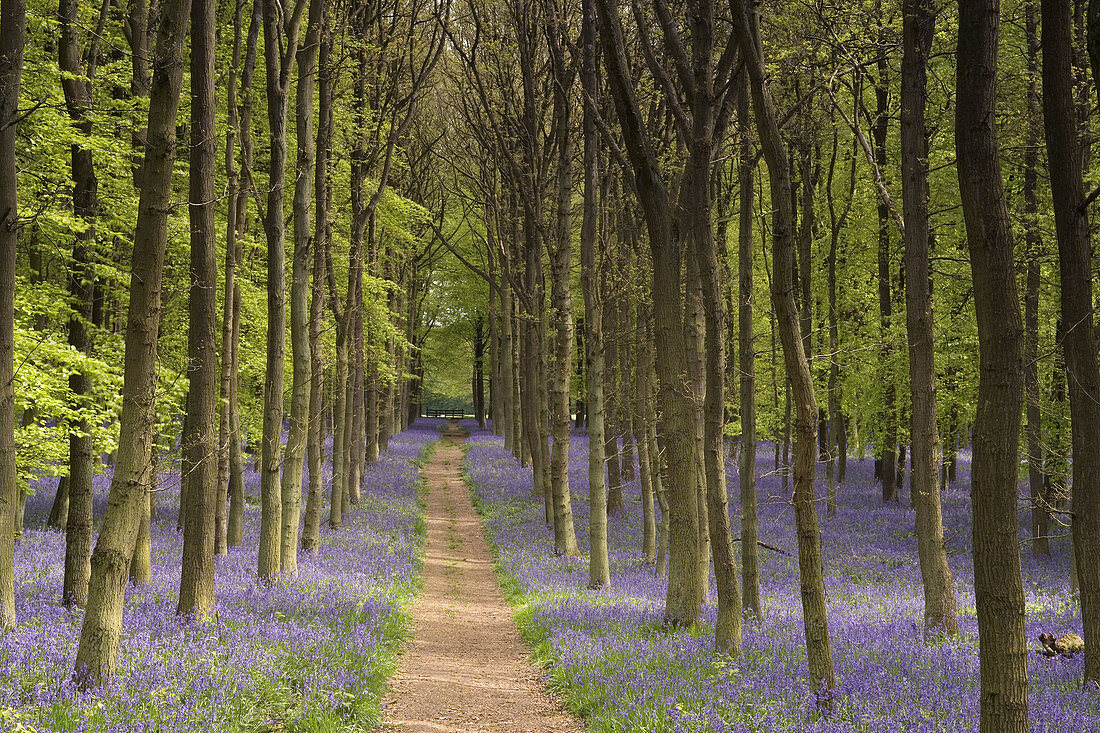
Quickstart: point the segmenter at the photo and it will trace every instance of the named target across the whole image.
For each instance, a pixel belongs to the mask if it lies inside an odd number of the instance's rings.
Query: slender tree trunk
[[[71,145],[72,194],[73,213],[85,223],[86,229],[76,235],[68,279],[68,287],[73,309],[68,331],[69,344],[78,352],[91,355],[93,344],[90,328],[93,321],[95,276],[90,247],[94,247],[96,218],[98,214],[98,183],[91,149],[75,143]],[[62,600],[65,605],[83,606],[87,602],[93,527],[92,512],[92,486],[95,452],[90,426],[85,418],[75,418],[70,423],[69,446],[69,508],[66,525],[66,548]],[[92,104],[92,84],[98,52],[98,38],[94,38],[82,57],[78,41],[79,27],[79,6],[75,0],[61,0],[58,11],[60,34],[58,45],[59,67],[65,75],[62,84],[68,114],[77,130],[86,136],[92,132],[92,124],[87,114]],[[70,398],[75,409],[83,409],[90,398],[90,380],[83,370],[78,369],[69,375]]]
[[[301,544],[302,549],[308,552],[316,550],[319,539],[323,484],[324,415],[322,402],[325,382],[322,346],[324,304],[325,254],[330,236],[328,218],[329,190],[328,173],[332,136],[332,71],[329,65],[331,42],[327,25],[327,13],[323,2],[311,2],[308,21],[307,44],[312,42],[318,45],[318,88],[319,104],[314,192],[315,201],[314,239],[312,251],[313,264],[309,322],[310,368],[311,376],[309,401],[308,454],[309,483]]]
[[[285,43],[291,51],[296,44],[297,26],[290,32],[291,38],[283,38],[283,9],[276,0],[261,0],[263,4],[263,26],[270,150],[268,193],[264,224],[267,246],[267,352],[264,391],[261,488],[261,521],[258,554],[258,575],[261,582],[271,583],[278,577],[281,565],[282,505],[280,486],[280,446],[283,412],[286,315],[285,302],[285,234],[284,197],[287,148],[286,136],[288,91],[283,75],[289,82],[289,68],[293,61],[293,54],[281,51]]]
[[[144,508],[143,506],[137,538],[131,559],[129,569],[130,582],[135,585],[145,585],[151,581],[151,523],[153,518],[155,493],[159,487],[159,467],[160,460],[159,435],[153,441],[150,452],[150,489]]]
[[[608,297],[601,308],[602,332],[604,339],[605,365],[603,377],[604,411],[604,455],[606,467],[608,503],[607,511],[609,515],[621,514],[623,509],[622,475],[617,425],[619,421],[618,359],[618,343],[621,338],[621,330],[618,323],[618,308],[614,299]],[[603,260],[604,266],[601,279],[602,292],[608,294],[615,293],[610,252]]]
[[[896,456],[897,432],[896,381],[894,375],[888,371],[892,358],[892,297],[890,251],[890,223],[891,213],[886,201],[880,198],[877,209],[878,215],[878,295],[881,327],[882,331],[881,362],[885,371],[882,376],[884,385],[882,414],[880,430],[880,445],[876,445],[876,455],[881,458],[881,469],[879,477],[882,483],[882,502],[898,501],[896,478]],[[888,163],[886,146],[889,120],[888,104],[889,92],[887,73],[888,66],[884,56],[879,62],[879,77],[875,89],[877,108],[872,132],[874,145],[875,163],[879,170],[884,170]]]
[[[134,241],[118,453],[106,510],[91,562],[88,602],[74,667],[76,681],[83,689],[106,683],[113,676],[117,662],[126,579],[150,485],[150,454],[154,436],[157,338],[161,312],[161,288],[176,137],[175,131],[183,69],[182,52],[190,9],[190,0],[162,0],[157,37],[152,62],[153,73],[149,107],[148,138]]]
[[[230,343],[232,365],[230,377],[229,496],[229,509],[227,523],[227,547],[239,547],[243,544],[245,503],[243,439],[239,410],[239,380],[242,300],[240,282],[234,283],[232,337]],[[252,83],[256,68],[258,41],[262,19],[262,0],[253,0],[240,83],[242,98],[238,128],[241,158],[241,184],[238,191],[235,212],[237,233],[246,229],[249,198],[255,194],[254,180],[252,176],[253,147],[251,128],[253,94]],[[243,241],[238,237],[235,241],[235,262],[243,262]]]
[[[227,181],[226,257],[225,262],[218,424],[218,460],[215,519],[215,554],[226,555],[228,538],[227,521],[228,488],[230,465],[230,451],[229,444],[231,427],[230,388],[234,365],[232,356],[233,312],[236,273],[237,203],[239,175],[236,165],[235,144],[238,126],[237,95],[242,52],[243,20],[244,2],[236,2],[233,23],[233,42],[231,62],[228,74],[226,111],[227,115],[225,162]]]
[[[25,0],[3,0],[0,4],[0,209],[4,213],[0,217],[0,634],[14,627],[16,622],[14,592],[14,514],[17,492],[16,448],[14,436],[15,424],[14,367],[14,303],[16,260],[19,232],[18,227],[16,138],[22,66],[26,31]]]
[[[738,276],[738,338],[739,402],[741,425],[741,449],[738,463],[741,510],[742,598],[744,607],[759,618],[762,613],[759,574],[757,503],[755,477],[757,439],[755,401],[755,355],[753,325],[754,287],[753,279],[754,255],[752,224],[754,179],[753,173],[754,163],[749,127],[749,93],[746,79],[742,76],[738,114],[740,146],[739,175]]]
[[[995,116],[996,51],[999,32],[999,0],[962,0],[960,6],[955,128],[960,192],[969,246],[979,341],[979,380],[973,442],[972,484],[973,540],[977,615],[979,628],[981,733],[1011,733],[1029,730],[1027,697],[1028,685],[1024,603],[1017,538],[1017,485],[1019,433],[1023,391],[1022,368],[1022,327],[1016,290],[1012,234],[1002,184]]]
[[[315,78],[323,0],[311,0],[306,32],[296,52],[297,58],[296,110],[295,114],[297,155],[295,184],[293,198],[294,244],[291,285],[290,316],[292,364],[292,382],[287,445],[283,457],[283,470],[281,478],[282,519],[280,572],[291,575],[297,572],[297,554],[301,516],[303,468],[310,425],[310,404],[312,359],[310,346],[309,307],[311,252],[313,244],[313,230],[310,213],[315,161],[313,114]]]
[[[1050,555],[1048,500],[1043,489],[1043,444],[1038,367],[1039,323],[1039,291],[1041,283],[1040,241],[1037,192],[1039,151],[1043,141],[1042,115],[1039,91],[1039,60],[1040,44],[1035,0],[1025,2],[1025,25],[1028,77],[1027,100],[1028,117],[1027,142],[1024,154],[1024,181],[1023,186],[1025,225],[1026,259],[1024,366],[1028,478],[1031,501],[1032,549],[1035,554]]]
[[[1072,50],[1072,7],[1067,3],[1042,0],[1042,49],[1043,107],[1055,221],[1058,238],[1062,320],[1065,327],[1064,346],[1067,364],[1072,433],[1072,493],[1071,502],[1073,554],[1080,591],[1085,648],[1084,681],[1100,683],[1100,454],[1095,449],[1100,440],[1100,376],[1092,311],[1092,254],[1083,180],[1081,145],[1077,142]]]
[[[599,159],[599,142],[597,134],[594,106],[598,89],[596,22],[592,0],[582,0],[582,54],[581,82],[586,94],[582,124],[583,138],[583,204],[580,242],[581,254],[581,286],[584,300],[585,346],[585,388],[589,446],[588,473],[590,516],[589,537],[590,543],[589,588],[602,588],[611,584],[607,540],[607,501],[604,464],[604,424],[602,304],[597,284],[597,267],[596,248],[598,217],[597,171]]]
[[[822,564],[821,541],[816,512],[813,482],[816,462],[817,404],[812,377],[802,345],[794,293],[794,234],[788,213],[791,209],[791,192],[786,151],[766,77],[756,29],[743,0],[736,0],[734,7],[734,28],[745,57],[760,140],[770,175],[773,215],[773,260],[772,299],[778,322],[785,363],[797,412],[797,436],[794,470],[794,499],[799,551],[799,570],[810,683],[813,690],[826,689],[825,702],[830,701],[835,679],[827,619]]]
[[[910,369],[912,420],[911,426],[912,464],[911,494],[916,508],[916,528],[925,599],[924,630],[926,637],[936,633],[958,634],[957,603],[953,578],[946,555],[938,473],[940,458],[938,425],[936,415],[934,345],[931,294],[928,167],[928,134],[925,122],[925,103],[927,95],[926,67],[935,31],[934,9],[931,0],[905,0],[903,17],[902,110],[902,174],[904,218],[906,318]]]
[[[646,564],[655,564],[657,553],[657,526],[655,500],[655,478],[653,468],[653,458],[647,429],[648,413],[648,395],[650,391],[651,357],[648,352],[649,342],[645,335],[645,323],[648,318],[643,301],[640,297],[637,303],[637,321],[639,333],[638,345],[635,350],[636,364],[636,388],[634,402],[635,415],[633,422],[634,433],[638,448],[639,474],[643,515],[643,529],[642,554]],[[604,477],[601,465],[600,478]]]
[[[182,469],[188,478],[184,527],[183,553],[177,614],[202,619],[210,614],[214,605],[214,587],[215,501],[219,488],[217,484],[217,304],[217,282],[214,174],[216,155],[215,98],[215,0],[193,0],[191,10],[190,84],[191,94],[191,124],[189,206],[191,237],[188,349],[188,429],[182,437],[183,452]]]

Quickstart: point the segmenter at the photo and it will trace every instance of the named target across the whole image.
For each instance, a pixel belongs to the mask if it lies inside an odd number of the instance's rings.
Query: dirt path
[[[422,473],[427,482],[427,542],[423,572],[423,593],[411,608],[414,638],[402,657],[383,704],[384,730],[415,733],[476,732],[580,732],[584,728],[563,710],[544,689],[537,670],[527,660],[528,654],[497,584],[487,544],[461,474],[463,434],[452,425]]]

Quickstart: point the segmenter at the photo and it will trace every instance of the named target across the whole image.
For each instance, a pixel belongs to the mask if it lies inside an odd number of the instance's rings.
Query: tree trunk
[[[237,198],[239,186],[239,174],[236,167],[235,144],[238,126],[237,96],[242,49],[243,17],[244,3],[236,3],[234,12],[232,57],[228,75],[226,112],[227,116],[225,162],[227,181],[226,257],[225,262],[218,424],[218,461],[215,505],[215,554],[222,555],[227,553],[227,507],[230,460],[229,440],[231,427],[230,388],[233,371],[233,308],[236,276]]]
[[[755,357],[753,323],[754,290],[753,277],[753,234],[752,229],[754,177],[749,115],[749,94],[746,80],[742,77],[738,113],[740,146],[739,177],[738,272],[738,338],[739,404],[742,430],[741,447],[738,464],[741,511],[742,596],[744,607],[759,618],[762,613],[759,575],[758,530],[755,473],[757,442],[755,400]]]
[[[177,614],[200,620],[208,616],[214,607],[215,537],[215,509],[218,461],[216,396],[217,392],[217,276],[214,175],[216,157],[215,6],[214,0],[193,0],[191,10],[190,86],[191,92],[191,134],[189,176],[189,209],[191,236],[189,305],[187,430],[182,437],[182,470],[188,477],[188,493],[182,500],[186,502],[180,588]]]
[[[1071,503],[1073,551],[1080,592],[1085,648],[1084,681],[1100,683],[1100,456],[1095,449],[1100,440],[1100,372],[1093,321],[1091,246],[1082,171],[1082,150],[1077,140],[1072,57],[1072,7],[1067,3],[1042,0],[1042,49],[1043,107],[1055,221],[1058,238],[1061,301],[1072,430],[1072,494]]]
[[[150,454],[154,437],[157,337],[161,313],[161,287],[175,153],[176,123],[183,68],[182,51],[190,8],[190,0],[163,0],[152,64],[154,71],[149,103],[148,138],[134,241],[120,426],[119,448],[106,510],[92,558],[88,600],[73,673],[82,689],[104,684],[113,676],[117,662],[126,579],[150,485]]]
[[[743,0],[737,0],[734,6],[734,28],[745,57],[760,141],[770,175],[773,216],[773,260],[772,299],[777,318],[785,363],[796,407],[797,433],[794,468],[794,500],[799,551],[799,569],[810,685],[823,704],[830,705],[835,682],[827,617],[822,565],[821,541],[816,512],[813,482],[816,463],[818,409],[811,372],[802,346],[797,307],[794,296],[794,234],[790,217],[791,195],[786,148],[781,135],[761,56],[757,31]]]
[[[1028,0],[1025,4],[1025,24],[1028,78],[1027,98],[1028,120],[1026,147],[1024,153],[1023,193],[1024,201],[1026,256],[1024,367],[1028,478],[1031,501],[1032,549],[1035,554],[1050,555],[1048,501],[1043,488],[1043,444],[1038,367],[1039,323],[1039,291],[1041,283],[1040,236],[1037,218],[1038,212],[1037,184],[1039,151],[1043,141],[1042,116],[1039,89],[1039,58],[1040,44],[1035,2]]]
[[[634,96],[622,29],[612,0],[596,0],[604,62],[634,174],[636,194],[646,217],[652,261],[652,278],[656,358],[662,408],[660,418],[667,459],[668,475],[665,487],[669,511],[669,578],[665,607],[665,622],[674,625],[690,625],[699,619],[705,589],[700,582],[700,519],[698,511],[698,474],[695,460],[694,411],[690,398],[682,393],[687,370],[684,348],[684,308],[680,291],[681,247],[672,230],[672,204],[662,180],[655,153],[643,125]]]
[[[1027,696],[1028,686],[1024,602],[1017,537],[1017,485],[1019,433],[1023,391],[1022,328],[1016,288],[1011,227],[1003,191],[996,129],[994,125],[996,54],[999,31],[999,0],[963,0],[960,4],[955,126],[960,194],[969,246],[979,341],[979,380],[973,442],[972,485],[973,541],[977,614],[979,628],[981,733],[1009,733],[1029,731]]]
[[[594,108],[598,87],[596,22],[592,0],[583,0],[581,40],[582,59],[581,80],[586,94],[583,115],[583,203],[580,241],[581,255],[581,287],[584,300],[585,346],[585,388],[589,446],[588,473],[590,516],[589,537],[590,543],[589,588],[603,588],[610,585],[610,575],[607,536],[607,500],[604,465],[604,396],[603,392],[604,366],[601,299],[597,284],[597,268],[596,247],[598,219],[597,171],[599,162],[599,147]]]
[[[130,582],[135,585],[145,585],[151,581],[151,526],[154,509],[154,498],[159,487],[160,452],[159,435],[154,438],[150,452],[150,488],[146,502],[142,510],[137,538],[131,559],[129,569]]]
[[[89,328],[93,320],[95,276],[89,247],[94,246],[96,218],[98,214],[98,183],[91,149],[74,143],[71,148],[73,214],[84,221],[86,229],[76,235],[68,278],[68,288],[73,308],[68,331],[69,344],[78,352],[91,355],[94,343]],[[69,446],[69,510],[66,525],[66,548],[62,600],[65,605],[84,606],[87,601],[93,528],[92,507],[92,486],[95,452],[90,426],[86,419],[76,418],[70,423]],[[94,39],[83,60],[78,42],[79,24],[79,6],[75,0],[61,0],[59,7],[60,37],[58,45],[59,67],[65,74],[62,84],[68,114],[77,131],[85,135],[92,134],[91,120],[86,116],[92,105],[92,80],[94,76],[98,39]],[[90,396],[90,380],[82,370],[78,369],[69,375],[70,398],[74,409],[84,408]]]
[[[901,102],[902,168],[904,219],[906,319],[910,370],[912,421],[911,425],[912,459],[911,495],[916,509],[916,529],[925,600],[924,631],[926,638],[938,633],[956,635],[958,631],[955,586],[945,550],[938,470],[940,455],[937,416],[931,289],[928,168],[928,135],[925,122],[925,103],[927,95],[926,67],[935,31],[934,9],[931,0],[905,0],[903,19],[903,50]]]
[[[896,380],[889,367],[893,358],[892,333],[892,299],[890,249],[890,209],[885,200],[880,198],[877,208],[878,218],[878,294],[881,329],[881,353],[882,377],[884,386],[879,443],[876,447],[876,454],[882,461],[879,477],[882,483],[882,502],[898,501],[896,478],[897,413],[896,402]],[[883,55],[878,63],[879,76],[875,91],[877,105],[872,133],[874,143],[875,163],[879,170],[884,170],[888,162],[886,148],[889,118],[888,106],[889,94],[886,59]]]
[[[292,381],[287,443],[283,458],[283,470],[281,478],[282,520],[280,569],[283,574],[294,575],[297,571],[297,555],[301,517],[303,468],[310,425],[310,399],[312,387],[312,354],[310,346],[309,305],[311,261],[313,231],[310,213],[315,161],[313,116],[315,78],[323,0],[311,0],[305,36],[296,51],[297,73],[295,111],[297,159],[293,203],[294,237],[290,306]]]
[[[333,110],[332,71],[329,65],[331,47],[324,2],[311,2],[308,21],[307,42],[319,45],[318,74],[318,88],[319,104],[316,157],[314,176],[315,209],[312,282],[309,315],[309,343],[311,356],[308,437],[308,460],[309,482],[301,545],[304,551],[311,552],[317,549],[323,498],[323,456],[325,431],[323,405],[325,379],[322,347],[324,306],[325,256],[330,235],[328,217],[330,188],[328,184],[328,169],[331,150]]]
[[[0,4],[0,210],[4,211],[0,219],[0,634],[14,627],[16,622],[14,592],[14,514],[17,498],[17,476],[15,439],[14,350],[14,301],[18,228],[16,139],[22,64],[26,33],[25,0],[3,0]]]
[[[284,10],[276,0],[261,0],[263,4],[263,26],[270,150],[267,208],[263,218],[267,247],[267,343],[264,391],[261,490],[261,521],[258,554],[258,577],[262,583],[272,583],[278,577],[281,565],[283,510],[280,487],[280,446],[283,412],[286,315],[285,308],[285,232],[284,197],[287,148],[286,135],[289,79],[294,55],[282,53],[283,46],[293,49],[297,43],[298,24],[289,18],[283,19]],[[301,17],[297,7],[303,0],[296,0],[295,17]],[[284,23],[289,33],[283,39]]]

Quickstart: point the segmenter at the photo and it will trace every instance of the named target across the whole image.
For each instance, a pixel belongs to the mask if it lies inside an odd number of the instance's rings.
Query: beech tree
[[[182,80],[182,54],[190,8],[190,0],[164,0],[161,5],[153,56],[147,135],[137,226],[135,232],[126,338],[125,374],[118,455],[105,513],[92,557],[88,601],[75,662],[75,678],[83,688],[102,685],[113,676],[117,663],[124,593],[130,561],[150,483],[150,454],[155,412],[157,337],[161,314],[161,288],[167,233],[167,216],[176,146],[175,126]]]
[[[12,628],[16,624],[14,593],[14,563],[15,511],[17,499],[16,447],[14,439],[15,417],[14,370],[14,307],[16,254],[19,238],[18,227],[16,141],[20,90],[26,29],[25,0],[5,0],[0,6],[0,130],[0,205],[4,213],[0,220],[0,634]]]
[[[979,342],[979,377],[977,411],[974,424],[971,502],[972,506],[975,583],[980,650],[981,724],[982,733],[1028,731],[1028,684],[1024,605],[1018,544],[1003,539],[1017,536],[1016,504],[1018,449],[1023,392],[1022,327],[1015,278],[1012,233],[1002,184],[997,131],[994,118],[999,27],[999,0],[963,0],[960,5],[955,124],[959,186],[970,254]]]

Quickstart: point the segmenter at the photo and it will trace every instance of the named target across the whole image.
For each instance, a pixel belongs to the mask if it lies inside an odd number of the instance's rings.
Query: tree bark
[[[325,431],[323,401],[325,381],[322,346],[325,293],[324,288],[326,264],[325,257],[330,236],[328,217],[330,189],[328,182],[328,168],[331,155],[333,112],[332,70],[329,64],[331,49],[327,12],[323,2],[310,3],[307,38],[318,44],[318,64],[317,68],[319,104],[314,185],[315,206],[312,279],[309,319],[309,341],[311,360],[311,376],[309,401],[308,456],[309,483],[301,544],[303,551],[316,551],[319,540],[323,485],[323,456]]]
[[[821,541],[816,512],[813,482],[816,463],[818,408],[808,361],[802,347],[798,311],[794,296],[794,233],[790,216],[792,198],[786,148],[782,138],[761,55],[758,35],[744,0],[735,0],[733,18],[735,31],[745,59],[761,145],[770,175],[773,216],[773,247],[772,303],[776,313],[786,368],[796,409],[797,436],[794,466],[794,499],[799,551],[799,570],[810,683],[822,704],[830,705],[835,684],[822,567]]]
[[[15,506],[17,499],[17,475],[15,438],[14,351],[14,301],[17,247],[19,236],[18,223],[16,138],[22,66],[26,29],[26,13],[25,0],[3,0],[0,4],[0,213],[0,291],[0,634],[14,627],[16,622],[14,594],[14,566]]]
[[[68,343],[78,352],[90,355],[93,348],[92,336],[95,281],[94,265],[89,248],[94,247],[96,218],[98,214],[98,183],[91,149],[74,143],[71,147],[73,215],[83,220],[86,228],[76,235],[68,278],[68,289],[73,305],[73,313],[69,323]],[[69,438],[69,507],[66,525],[66,547],[62,599],[64,605],[84,606],[87,601],[93,530],[92,505],[92,483],[94,472],[94,445],[88,420],[78,417],[71,420]],[[61,0],[59,5],[60,35],[58,46],[59,67],[65,75],[62,84],[68,114],[77,131],[88,136],[92,129],[88,113],[92,105],[92,83],[98,51],[98,38],[94,37],[82,54],[79,45],[79,4],[74,0]],[[74,410],[86,409],[91,398],[89,377],[79,368],[69,375],[70,399]]]
[[[281,481],[282,512],[281,555],[280,572],[292,575],[297,572],[297,555],[301,517],[303,469],[310,424],[310,399],[312,388],[312,358],[309,321],[310,315],[309,299],[313,230],[310,218],[311,196],[314,185],[315,159],[313,113],[315,80],[323,0],[310,0],[306,33],[296,51],[297,73],[295,112],[297,158],[293,203],[294,237],[290,307],[292,382],[287,446],[284,451]]]
[[[214,0],[193,0],[191,10],[191,46],[190,55],[191,123],[189,206],[191,236],[189,305],[187,430],[182,436],[183,454],[182,469],[188,477],[185,514],[182,567],[177,614],[202,619],[210,614],[214,605],[214,532],[217,485],[217,408],[216,299],[217,282],[214,173],[216,156],[215,5]]]
[[[583,202],[580,240],[581,256],[581,285],[584,302],[585,346],[585,388],[589,446],[588,473],[590,515],[589,538],[589,588],[609,587],[610,576],[607,540],[607,502],[604,463],[604,424],[602,304],[597,284],[597,265],[596,250],[598,211],[597,171],[599,159],[599,143],[596,126],[594,106],[598,89],[596,19],[592,0],[583,0],[581,39],[582,61],[581,80],[585,95],[582,126],[583,138]]]
[[[705,589],[700,582],[700,519],[698,509],[698,474],[695,460],[694,411],[690,398],[682,390],[687,374],[684,346],[684,307],[680,291],[681,247],[672,230],[672,205],[635,97],[625,50],[623,34],[614,0],[596,0],[596,5],[604,63],[634,175],[636,194],[646,217],[652,261],[652,277],[656,360],[662,409],[660,414],[661,430],[665,444],[668,473],[665,489],[669,511],[669,579],[665,607],[665,621],[672,625],[690,625],[699,619]]]
[[[1027,139],[1024,155],[1023,191],[1026,256],[1024,363],[1026,433],[1027,443],[1028,478],[1031,501],[1032,549],[1035,554],[1049,555],[1049,505],[1044,489],[1042,424],[1038,367],[1039,327],[1039,291],[1041,283],[1040,235],[1037,218],[1038,212],[1037,184],[1039,151],[1043,141],[1042,115],[1039,91],[1039,61],[1040,43],[1035,0],[1026,0],[1025,5],[1025,36],[1027,44]]]
[[[283,504],[280,483],[280,447],[283,411],[283,392],[286,319],[285,296],[285,232],[284,197],[287,150],[286,131],[290,81],[304,0],[295,0],[292,13],[288,14],[277,0],[262,0],[265,69],[270,148],[267,206],[263,219],[267,246],[267,349],[264,391],[261,490],[261,521],[258,554],[258,577],[262,583],[271,583],[277,578],[282,566]]]
[[[753,279],[754,254],[752,226],[754,181],[752,146],[750,136],[748,81],[742,76],[738,113],[740,147],[739,172],[738,277],[738,344],[739,402],[741,425],[741,447],[738,464],[741,511],[742,599],[744,607],[759,618],[762,613],[759,574],[757,503],[755,477],[757,439],[755,401],[755,355],[753,325],[754,288]]]
[[[916,510],[916,529],[925,600],[924,631],[926,638],[937,633],[958,634],[957,602],[953,578],[946,555],[938,473],[940,453],[936,403],[936,390],[931,290],[928,166],[928,134],[925,122],[925,104],[927,96],[926,68],[935,32],[934,8],[931,0],[903,0],[903,52],[901,97],[902,175],[904,219],[906,319],[910,370],[912,463],[911,493]]]
[[[996,50],[999,32],[999,0],[961,0],[960,9],[955,121],[959,184],[970,255],[979,342],[979,380],[973,438],[972,496],[975,591],[979,629],[981,729],[982,733],[1021,733],[1028,730],[1028,686],[1024,604],[1018,546],[1016,507],[1019,433],[1022,403],[1022,328],[1015,281],[1012,232],[1002,185],[995,117]]]
[[[81,631],[74,672],[77,684],[85,689],[109,682],[116,668],[125,588],[128,570],[150,484],[150,453],[154,437],[157,339],[161,314],[161,288],[176,139],[176,123],[183,68],[182,53],[190,7],[190,0],[163,0],[152,64],[153,69],[148,122],[148,138],[134,241],[120,426],[119,448],[106,511],[92,558],[87,609]]]
[[[1043,107],[1053,206],[1058,240],[1062,314],[1072,430],[1072,495],[1071,502],[1073,551],[1079,585],[1085,646],[1084,681],[1100,683],[1100,456],[1095,449],[1100,440],[1100,372],[1093,321],[1091,244],[1083,181],[1082,150],[1077,140],[1072,51],[1072,8],[1068,3],[1042,0],[1042,57]]]
[[[879,442],[876,446],[876,455],[881,458],[881,469],[879,477],[882,483],[882,502],[898,501],[896,477],[897,411],[896,381],[889,366],[893,358],[892,331],[892,295],[890,252],[890,207],[884,198],[880,198],[877,208],[878,218],[878,298],[882,333],[881,356],[884,390]],[[874,143],[875,164],[880,171],[885,169],[888,161],[886,147],[889,118],[888,107],[889,91],[887,75],[888,66],[884,55],[878,63],[879,77],[875,88],[876,110],[872,135]]]

